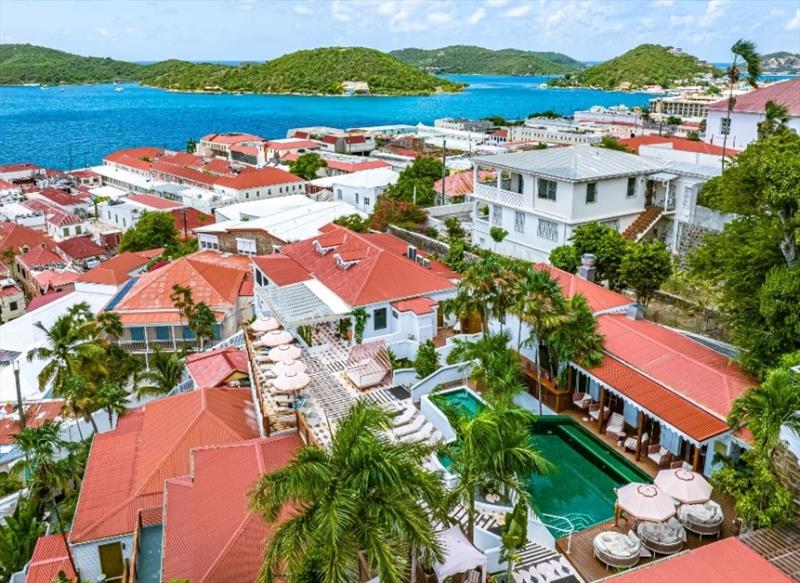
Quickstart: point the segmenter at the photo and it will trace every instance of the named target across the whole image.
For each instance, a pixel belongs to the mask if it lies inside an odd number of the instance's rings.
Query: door
[[[114,543],[100,545],[98,549],[100,558],[101,569],[105,577],[105,582],[121,581],[124,571],[122,550],[122,546],[119,541]]]

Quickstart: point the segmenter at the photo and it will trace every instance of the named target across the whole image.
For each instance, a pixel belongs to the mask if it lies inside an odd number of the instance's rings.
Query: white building
[[[399,179],[399,174],[390,168],[378,168],[313,180],[310,184],[310,188],[316,191],[331,191],[333,200],[349,204],[357,210],[366,213],[372,212],[379,196],[383,194],[387,187],[395,183]]]
[[[180,203],[151,195],[139,194],[107,202],[99,206],[99,220],[124,231],[134,226],[145,212],[152,211],[168,212],[179,209],[185,206]]]
[[[596,143],[601,140],[603,133],[595,130],[586,128],[567,120],[536,118],[532,118],[525,121],[523,125],[509,127],[508,142],[536,142],[571,145]]]
[[[24,204],[17,202],[9,202],[5,203],[0,203],[0,220],[7,222],[13,222],[33,229],[42,230],[46,230],[45,223],[45,214],[41,211],[33,210]]]
[[[490,232],[492,225],[504,228],[508,234],[495,249],[500,253],[533,261],[546,261],[554,247],[567,243],[575,228],[588,222],[597,221],[623,231],[650,205],[674,205],[661,185],[675,176],[658,173],[665,164],[618,151],[590,146],[571,146],[475,158],[474,177],[473,242],[485,248],[495,248]],[[497,179],[489,183],[481,183],[477,177],[485,170],[493,172]]]
[[[746,94],[735,97],[735,103],[730,120],[730,126],[727,131],[727,100],[720,101],[708,106],[708,114],[705,137],[706,142],[721,146],[727,133],[727,147],[736,150],[741,150],[758,137],[757,129],[759,122],[764,121],[766,104],[769,101],[787,107],[790,117],[787,126],[800,134],[800,77],[777,82],[752,91]]]

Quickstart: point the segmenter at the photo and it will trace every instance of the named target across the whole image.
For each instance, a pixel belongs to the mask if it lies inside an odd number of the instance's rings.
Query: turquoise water
[[[469,418],[473,417],[486,406],[470,392],[465,389],[460,389],[431,395],[431,401],[438,405],[444,402],[454,408],[461,414]]]
[[[137,581],[144,583],[159,583],[161,580],[161,560],[162,538],[163,533],[161,524],[142,528],[140,532],[139,541],[139,555],[137,563]]]
[[[95,85],[40,88],[34,87],[0,87],[0,163],[28,161],[56,168],[75,167],[99,163],[104,155],[119,148],[142,145],[183,149],[189,137],[197,138],[211,132],[245,131],[268,137],[284,137],[288,128],[311,125],[326,125],[343,128],[394,123],[432,123],[434,119],[447,116],[477,118],[486,116],[525,117],[530,113],[550,109],[566,114],[595,105],[645,105],[653,95],[580,89],[539,89],[545,77],[465,76],[448,76],[471,85],[461,94],[409,97],[341,97],[185,94],[126,84],[124,92],[115,92],[112,85]]]

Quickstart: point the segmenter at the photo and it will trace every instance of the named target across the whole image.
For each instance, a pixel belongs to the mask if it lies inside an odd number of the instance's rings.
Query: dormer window
[[[329,252],[335,248],[335,245],[326,247],[320,244],[319,240],[314,240],[313,244],[315,251],[321,255],[325,255]]]
[[[337,267],[342,268],[340,269],[346,270],[358,263],[358,260],[354,260],[350,261],[345,260],[337,253],[335,257]]]

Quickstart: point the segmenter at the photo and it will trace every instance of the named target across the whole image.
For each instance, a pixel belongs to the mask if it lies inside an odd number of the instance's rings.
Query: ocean
[[[450,75],[450,79],[470,83],[463,93],[413,97],[345,97],[209,94],[177,93],[125,83],[123,92],[116,92],[113,85],[91,85],[39,88],[35,87],[0,87],[0,163],[29,162],[60,169],[98,164],[104,155],[121,148],[148,145],[183,150],[188,139],[215,132],[243,131],[269,138],[285,137],[288,128],[316,125],[344,128],[397,123],[432,123],[434,119],[444,117],[478,118],[493,115],[517,118],[548,109],[567,114],[596,105],[646,105],[653,95],[583,89],[539,89],[547,77],[516,77],[473,75]]]

